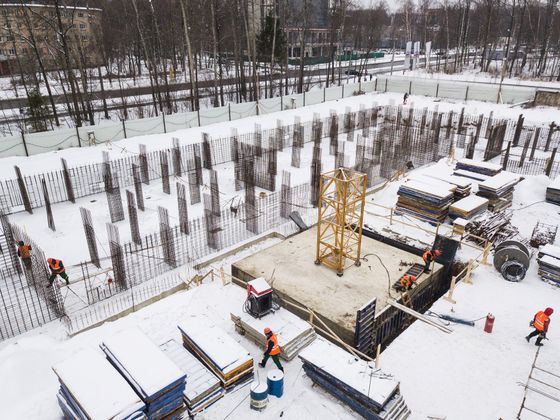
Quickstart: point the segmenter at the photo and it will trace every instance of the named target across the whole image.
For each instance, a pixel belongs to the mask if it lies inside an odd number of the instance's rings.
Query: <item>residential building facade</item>
[[[0,59],[13,64],[22,63],[34,60],[37,53],[41,56],[44,66],[49,69],[54,69],[61,66],[60,54],[60,43],[58,37],[58,19],[55,6],[37,3],[19,4],[0,4]],[[82,7],[60,7],[62,25],[67,31],[67,41],[73,64],[79,63],[88,66],[94,66],[101,63],[102,58],[101,47],[102,9]]]

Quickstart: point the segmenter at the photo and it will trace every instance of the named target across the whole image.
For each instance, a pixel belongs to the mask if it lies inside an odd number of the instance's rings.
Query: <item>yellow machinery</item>
[[[318,218],[316,264],[322,264],[336,271],[338,276],[342,276],[345,269],[353,264],[360,266],[360,258],[363,216],[366,190],[366,175],[346,168],[339,168],[329,172],[322,174],[320,181],[319,213]]]

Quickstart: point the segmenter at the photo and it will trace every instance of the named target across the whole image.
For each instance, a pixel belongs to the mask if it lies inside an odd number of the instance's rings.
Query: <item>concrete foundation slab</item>
[[[232,274],[243,282],[259,277],[264,277],[273,287],[280,297],[311,309],[317,314],[346,342],[353,345],[357,311],[371,300],[376,299],[377,312],[382,311],[389,297],[399,299],[401,294],[390,288],[392,284],[401,277],[412,263],[422,263],[421,257],[364,236],[362,240],[362,261],[360,267],[354,266],[347,269],[342,277],[338,277],[336,272],[324,266],[315,264],[316,242],[316,228],[312,228],[280,243],[237,262],[232,267]],[[418,285],[415,291],[423,288],[425,283],[429,283],[432,277],[438,277],[441,267],[436,263],[432,275],[421,275],[418,280]]]

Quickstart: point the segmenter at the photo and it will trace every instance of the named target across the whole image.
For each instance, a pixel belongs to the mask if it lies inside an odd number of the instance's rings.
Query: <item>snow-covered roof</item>
[[[137,385],[148,396],[154,395],[174,382],[179,381],[184,375],[178,367],[163,353],[159,347],[155,344],[141,331],[137,328],[132,328],[120,332],[103,341],[102,348],[110,353],[119,363],[129,376],[129,380]]]
[[[132,413],[144,405],[127,382],[100,353],[91,349],[83,349],[66,360],[53,366],[53,370],[89,418],[102,420],[109,419]]]
[[[560,176],[558,176],[549,184],[548,188],[559,190],[560,190]]]

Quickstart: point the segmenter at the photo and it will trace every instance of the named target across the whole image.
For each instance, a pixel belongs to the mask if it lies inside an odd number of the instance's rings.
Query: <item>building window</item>
[[[84,17],[84,13],[83,12],[79,12],[78,15],[78,17]]]
[[[80,23],[80,24],[79,26],[81,30],[85,30],[86,28],[86,24]]]
[[[15,49],[11,48],[10,50],[9,48],[9,55],[15,55]]]

